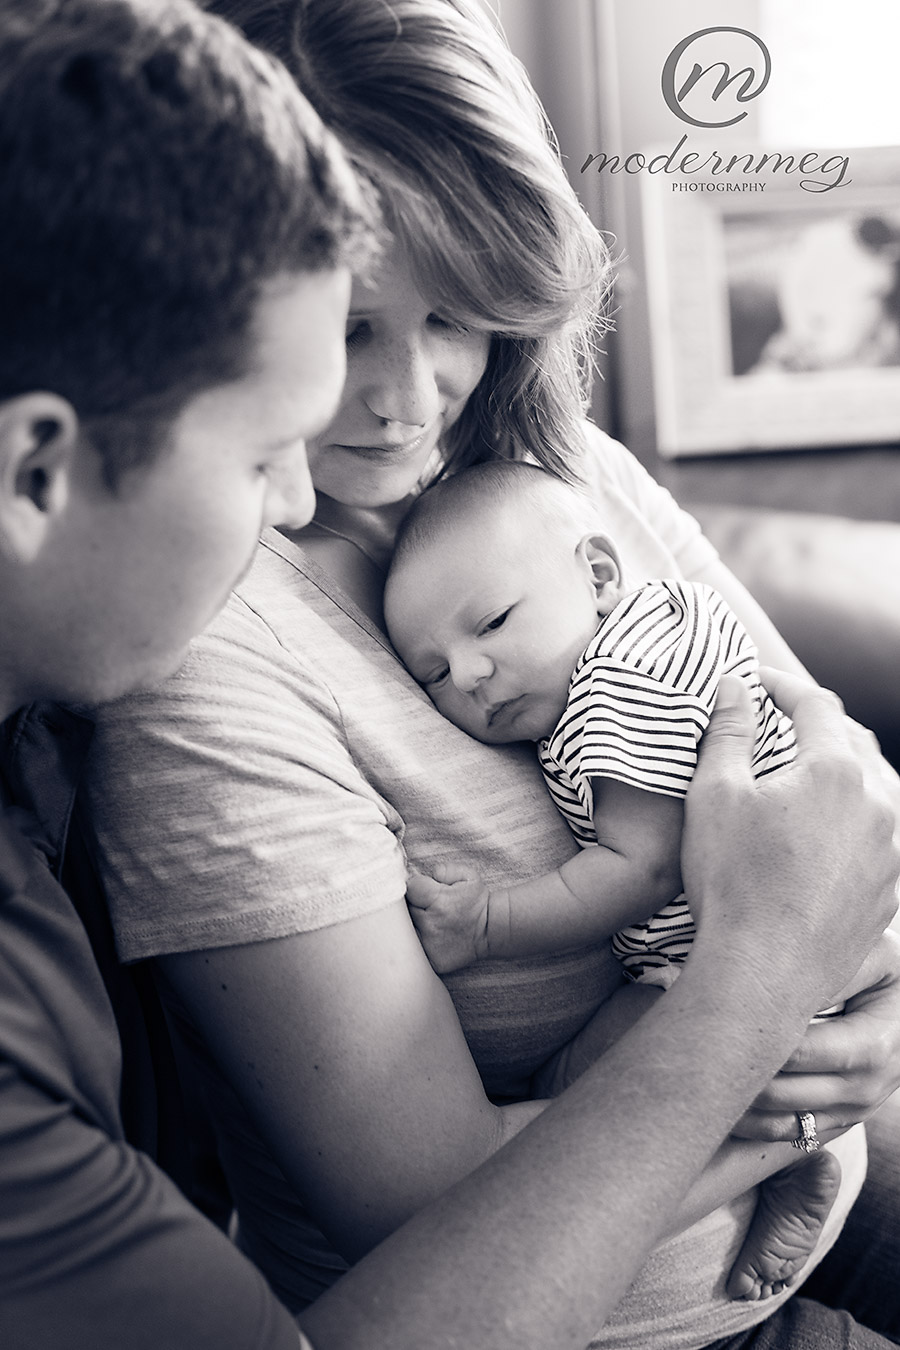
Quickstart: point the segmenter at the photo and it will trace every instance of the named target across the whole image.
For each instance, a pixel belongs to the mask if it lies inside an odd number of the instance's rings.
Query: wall
[[[619,273],[614,300],[616,333],[607,336],[601,367],[606,380],[600,387],[595,414],[613,433],[627,438],[631,447],[647,461],[653,463],[655,434],[650,394],[651,380],[641,232],[635,180],[580,169],[588,155],[602,151],[626,154],[651,144],[675,145],[686,127],[667,107],[660,91],[660,74],[667,55],[679,39],[704,27],[727,25],[755,30],[763,0],[556,0],[492,0],[513,49],[524,62],[553,122],[573,185],[598,225],[609,233]],[[748,117],[738,131],[744,139],[758,134],[754,104],[748,104]]]

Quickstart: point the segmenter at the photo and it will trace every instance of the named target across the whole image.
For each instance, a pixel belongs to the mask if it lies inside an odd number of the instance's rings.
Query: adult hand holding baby
[[[791,1137],[795,1133],[798,1103],[815,1114],[819,1131],[822,1135],[868,1118],[900,1085],[900,935],[896,929],[883,933],[841,994],[846,1001],[844,1016],[812,1025],[776,1077],[734,1127],[735,1136],[774,1141]],[[834,746],[855,756],[871,801],[881,799],[893,828],[896,854],[900,816],[900,779],[879,752],[871,733],[822,702],[815,712],[822,754],[831,754],[824,733],[827,727],[835,739]],[[856,920],[860,897],[866,896],[870,864],[878,846],[846,850],[842,861],[847,874],[846,915]],[[765,671],[766,684],[776,701],[789,712],[797,698],[811,708],[810,692],[798,680],[779,672]],[[845,828],[850,829],[853,817],[848,814],[848,792],[835,803]],[[897,893],[888,876],[887,907],[896,906]],[[822,825],[827,822],[823,780]]]
[[[884,846],[894,832],[895,820],[875,738],[845,716],[836,697],[792,675],[767,671],[766,684],[779,706],[794,719],[798,748],[796,761],[781,773],[753,781],[749,767],[753,725],[748,695],[738,680],[723,678],[715,714],[701,746],[698,767],[686,800],[682,866],[685,890],[698,922],[698,943],[726,924],[734,946],[746,945],[745,958],[765,984],[786,963],[798,987],[808,985],[811,1013],[822,999],[840,992],[823,984],[822,973],[839,971],[848,983],[896,913],[900,851]],[[804,861],[813,855],[823,859],[822,876],[829,879],[812,900],[805,882]],[[804,814],[788,810],[788,802],[794,800],[799,778],[809,784],[806,797],[817,808]],[[773,942],[759,948],[759,909],[767,911]],[[847,900],[869,896],[866,907]],[[745,930],[745,921],[752,910],[755,919]]]

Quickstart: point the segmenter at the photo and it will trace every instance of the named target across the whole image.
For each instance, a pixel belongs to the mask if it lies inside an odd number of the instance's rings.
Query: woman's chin
[[[341,447],[328,447],[309,456],[313,482],[317,491],[348,507],[375,508],[393,506],[420,492],[423,478],[430,479],[437,470],[439,458],[431,445],[406,458],[386,452],[377,454],[360,450],[355,452]]]
[[[343,506],[361,509],[376,509],[393,507],[405,502],[419,492],[419,478],[411,475],[378,477],[360,473],[357,481],[342,482],[315,482],[316,492],[323,494]]]

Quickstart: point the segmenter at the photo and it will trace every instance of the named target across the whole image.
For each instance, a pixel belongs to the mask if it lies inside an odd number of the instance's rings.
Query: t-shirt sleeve
[[[43,865],[31,859],[28,866],[35,879],[35,893],[26,895],[17,875],[10,894],[2,894],[9,869],[0,878],[0,1223],[0,1346],[33,1350],[87,1350],[125,1346],[137,1350],[296,1350],[296,1328],[261,1276],[220,1231],[200,1215],[150,1159],[124,1142],[118,1130],[118,1047],[111,1013],[82,928]]]
[[[651,583],[628,598],[606,619],[576,668],[565,710],[565,741],[571,761],[585,785],[594,777],[610,777],[647,791],[679,797],[685,796],[696,766],[699,741],[707,725],[723,668],[736,669],[752,657],[749,641],[720,596],[708,587],[671,582]]]
[[[578,737],[577,773],[586,782],[595,777],[611,778],[646,791],[676,797],[684,797],[696,766],[698,743],[708,722],[709,710],[706,701],[691,690],[668,684],[630,664],[599,657],[587,664],[569,702],[573,728],[571,735]]]
[[[346,738],[339,709],[330,691],[245,603],[233,596],[223,618],[195,643],[180,673],[154,693],[132,697],[100,710],[85,784],[121,957],[127,959],[269,939],[328,926],[400,901],[406,890],[401,821],[358,770]]]
[[[673,557],[683,577],[690,579],[697,576],[718,556],[712,543],[704,536],[697,520],[679,505],[669,491],[654,479],[630,451],[591,423],[586,423],[589,469],[594,482],[601,494],[604,484],[611,484],[632,504],[639,516],[661,541]]]
[[[86,1350],[123,1345],[136,1350],[297,1350],[297,1330],[258,1272],[216,1227],[203,1218],[145,1155],[109,1138],[80,1118],[73,1104],[56,1099],[5,1062],[0,1068],[0,1149],[4,1166],[3,1213],[0,1217],[0,1345],[38,1350]]]

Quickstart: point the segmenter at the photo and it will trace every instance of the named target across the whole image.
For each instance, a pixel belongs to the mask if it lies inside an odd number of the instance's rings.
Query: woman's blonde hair
[[[487,369],[460,418],[444,437],[446,464],[454,469],[485,459],[530,457],[562,478],[578,479],[595,335],[600,327],[611,274],[607,251],[565,177],[550,127],[524,72],[478,0],[207,0],[206,7],[233,21],[253,41],[283,60],[329,129],[337,133],[354,165],[378,189],[388,224],[406,248],[417,281],[443,317],[493,333]]]

